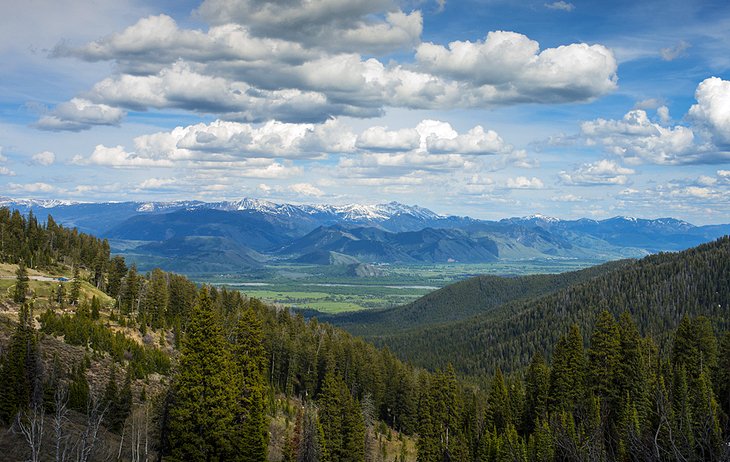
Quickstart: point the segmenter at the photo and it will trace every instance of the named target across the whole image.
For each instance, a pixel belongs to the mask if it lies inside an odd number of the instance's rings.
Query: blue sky
[[[395,201],[428,207],[440,213],[493,218],[541,213],[564,218],[617,216],[678,217],[697,224],[730,222],[730,6],[726,2],[648,1],[638,2],[498,1],[294,0],[114,1],[43,0],[10,3],[0,23],[0,195],[21,198],[57,198],[83,201],[265,198],[277,202],[344,204]]]

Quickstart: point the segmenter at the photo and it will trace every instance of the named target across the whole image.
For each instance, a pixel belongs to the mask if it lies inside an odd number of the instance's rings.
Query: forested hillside
[[[95,268],[50,246],[37,247],[36,258],[51,262],[61,274],[75,273],[69,282],[29,280],[19,256],[15,281],[3,296],[0,329],[0,450],[12,460],[126,460],[356,462],[374,461],[473,462],[522,461],[727,460],[730,437],[730,335],[727,331],[727,304],[706,311],[706,304],[728,297],[728,239],[683,253],[651,257],[529,302],[514,302],[506,307],[539,306],[551,318],[555,343],[534,341],[526,369],[505,375],[501,369],[466,382],[452,365],[427,370],[408,365],[387,349],[380,349],[337,328],[246,298],[241,292],[195,284],[183,277],[157,270],[142,275],[120,257],[103,259],[98,282]],[[641,318],[657,302],[677,313],[677,328],[664,329],[653,317]],[[487,340],[463,355],[491,365]],[[48,238],[48,225],[32,226],[21,217],[20,231],[27,242],[33,229]],[[570,316],[571,305],[585,301],[596,310]],[[621,305],[615,317],[599,301],[614,293],[605,303]],[[507,338],[516,330],[492,334],[494,341]],[[553,314],[547,309],[558,305],[566,309]],[[81,241],[98,242],[89,236],[78,235]],[[542,312],[531,312],[535,326]]]
[[[581,270],[556,274],[544,274],[514,277],[503,277],[488,275],[474,277],[452,284],[428,294],[413,302],[403,306],[380,310],[364,310],[327,316],[314,312],[305,312],[306,314],[316,316],[319,320],[329,322],[354,334],[365,338],[381,336],[385,333],[391,334],[416,328],[462,320],[494,309],[506,303],[538,297],[596,277],[627,265],[629,261],[616,261]]]
[[[452,363],[459,373],[476,376],[493,373],[498,366],[505,371],[519,370],[525,367],[537,351],[550,355],[559,337],[574,322],[584,331],[590,330],[599,312],[604,309],[616,316],[627,310],[635,320],[641,333],[653,336],[662,346],[684,316],[706,316],[716,329],[727,329],[730,323],[730,238],[726,237],[680,253],[664,253],[650,256],[592,279],[535,299],[506,303],[481,315],[460,321],[392,335],[387,332],[370,338],[380,345],[386,345],[402,358],[428,368],[440,368]]]

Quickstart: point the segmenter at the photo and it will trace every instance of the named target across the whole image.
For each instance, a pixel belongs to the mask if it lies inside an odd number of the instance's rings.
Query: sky
[[[730,5],[727,1],[655,1],[347,0],[4,0],[0,26],[0,197],[88,201],[231,200],[250,197],[290,203],[371,204],[393,201],[430,208],[437,213],[491,219],[540,213],[561,218],[675,217],[697,224],[730,223]]]

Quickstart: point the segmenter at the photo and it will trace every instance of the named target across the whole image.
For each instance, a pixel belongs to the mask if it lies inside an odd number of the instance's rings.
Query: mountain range
[[[345,265],[361,263],[413,264],[440,263],[481,263],[502,260],[576,259],[596,262],[639,257],[656,252],[682,250],[730,233],[730,225],[697,226],[674,218],[644,219],[617,217],[604,220],[581,219],[564,220],[538,215],[492,221],[455,216],[444,216],[422,207],[392,202],[374,205],[307,205],[279,204],[263,200],[246,198],[236,201],[211,202],[189,201],[159,202],[113,202],[91,203],[50,200],[19,200],[0,197],[0,206],[18,210],[25,214],[31,211],[42,219],[50,213],[58,223],[109,239],[114,250],[148,261],[167,269],[185,273],[242,272],[278,262],[309,264]]]

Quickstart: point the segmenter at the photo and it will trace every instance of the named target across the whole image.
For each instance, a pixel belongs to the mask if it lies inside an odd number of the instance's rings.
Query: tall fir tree
[[[209,290],[206,286],[200,292],[197,304],[193,310],[184,339],[177,373],[173,384],[174,402],[169,411],[168,437],[169,441],[168,460],[179,461],[222,461],[231,459],[239,431],[235,424],[235,415],[237,407],[237,386],[229,345],[223,334],[221,323],[214,309]]]
[[[238,408],[236,420],[242,427],[241,439],[238,443],[238,456],[239,460],[250,462],[265,460],[267,455],[268,433],[268,427],[264,405],[265,390],[264,371],[266,356],[263,341],[262,324],[252,309],[248,308],[242,313],[235,330],[234,361],[238,369]]]
[[[25,264],[23,260],[21,260],[18,265],[18,269],[16,270],[16,274],[15,285],[13,293],[13,300],[17,303],[24,303],[26,299],[27,294],[29,285],[29,278],[27,270]]]
[[[76,265],[74,268],[73,278],[71,284],[71,289],[69,295],[69,301],[71,305],[75,306],[79,304],[81,292],[81,277],[79,268]]]
[[[550,377],[550,406],[553,411],[572,411],[586,399],[586,360],[583,347],[583,342],[579,327],[573,323],[567,335],[561,338],[555,347]]]
[[[538,352],[534,355],[525,377],[526,393],[523,428],[526,433],[531,433],[535,427],[537,419],[541,419],[544,423],[547,419],[547,409],[550,385],[550,370],[544,359],[543,353]]]
[[[503,433],[506,429],[508,425],[512,423],[509,401],[508,391],[500,368],[498,367],[493,379],[487,402],[487,425],[492,427],[497,433]]]

